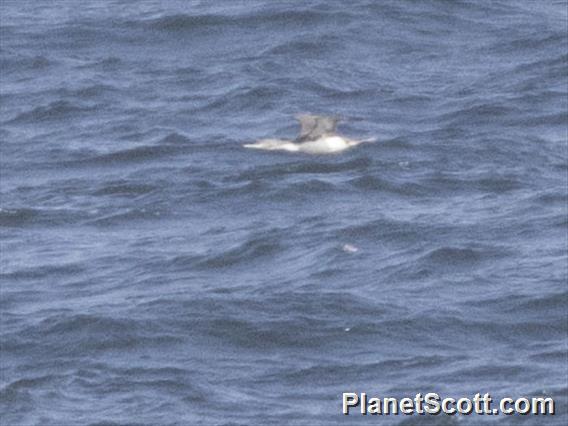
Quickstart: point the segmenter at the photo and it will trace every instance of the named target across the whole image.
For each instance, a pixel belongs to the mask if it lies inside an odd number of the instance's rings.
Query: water
[[[350,424],[495,424],[565,424],[568,418],[567,353],[567,172],[568,66],[566,1],[303,1],[83,2],[3,1],[1,8],[1,359],[0,418],[3,425]],[[341,392],[400,397],[429,392],[457,398],[488,392],[494,397],[552,396],[558,405],[556,416],[366,417],[341,415]],[[247,150],[241,146],[263,137],[293,138],[298,133],[294,114],[309,112],[342,116],[341,131],[346,135],[379,140],[338,155],[321,156]]]

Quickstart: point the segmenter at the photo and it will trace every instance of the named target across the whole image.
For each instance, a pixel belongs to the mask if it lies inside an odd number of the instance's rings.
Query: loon
[[[375,138],[360,140],[355,140],[347,138],[336,133],[336,129],[339,118],[333,117],[304,114],[296,117],[300,123],[301,128],[300,134],[294,141],[278,139],[262,139],[252,144],[245,144],[244,147],[253,149],[272,150],[277,150],[293,152],[300,152],[312,154],[318,154],[337,153],[366,142],[374,142]]]

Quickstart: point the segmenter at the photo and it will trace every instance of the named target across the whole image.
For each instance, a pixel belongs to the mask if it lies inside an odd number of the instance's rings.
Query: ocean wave
[[[113,39],[117,39],[125,35],[111,26],[106,25],[95,22],[73,20],[66,24],[52,26],[30,36],[31,39],[35,39],[36,43],[44,43],[48,40],[54,46],[65,49],[76,49],[82,47],[88,48],[93,46],[93,40],[103,40],[108,41]]]
[[[81,163],[106,164],[121,163],[140,162],[154,159],[170,155],[176,152],[179,152],[179,148],[171,145],[149,145],[126,149],[106,154],[99,155],[95,157],[87,159],[81,161]]]
[[[29,404],[33,404],[33,393],[42,388],[55,386],[64,378],[59,374],[49,374],[31,375],[28,373],[25,378],[20,378],[5,384],[0,390],[0,399],[3,403],[0,405],[9,404],[13,407],[25,407]],[[8,422],[8,417],[4,419]]]
[[[333,37],[323,36],[305,40],[307,39],[286,41],[270,48],[261,54],[263,58],[274,55],[275,56],[292,56],[297,60],[298,56],[313,58],[319,55],[329,55],[336,48],[340,46]]]
[[[266,261],[267,258],[273,258],[283,250],[282,233],[280,230],[264,231],[261,235],[255,235],[232,247],[217,252],[213,251],[209,253],[198,255],[185,255],[179,256],[172,260],[172,265],[184,268],[197,268],[206,270],[233,267]]]
[[[20,123],[33,123],[45,121],[66,120],[95,110],[95,107],[88,107],[79,105],[75,103],[63,100],[57,100],[59,101],[54,101],[45,106],[41,106],[31,109],[33,110],[22,112],[8,122],[13,124]]]
[[[493,123],[504,123],[507,117],[511,117],[514,113],[518,113],[518,109],[511,105],[504,105],[492,103],[487,103],[478,105],[463,107],[451,112],[444,113],[438,117],[438,123],[447,123],[453,125],[471,125]]]
[[[261,378],[262,380],[283,382],[297,386],[304,385],[308,383],[316,383],[320,385],[340,385],[348,381],[364,380],[369,377],[369,371],[383,371],[385,377],[396,375],[399,370],[418,372],[435,369],[442,364],[448,366],[463,360],[467,357],[431,355],[424,356],[414,356],[406,358],[391,358],[373,362],[352,363],[348,362],[342,363],[331,363],[324,366],[318,365],[296,369],[292,371],[288,370]],[[352,339],[357,333],[356,329],[350,328],[349,335],[343,330],[338,330],[337,338],[344,339]]]
[[[48,209],[46,208],[2,208],[0,211],[0,227],[18,227],[42,225],[47,226],[51,226],[74,223],[81,219],[85,213],[79,210],[61,208],[63,209],[55,208]]]
[[[516,38],[505,43],[501,40],[497,43],[493,44],[492,49],[493,53],[509,53],[512,51],[529,51],[533,50],[538,52],[542,49],[550,49],[554,44],[565,45],[566,41],[566,35],[560,32],[543,31],[541,27],[538,33],[533,34],[529,37],[514,37]]]
[[[205,179],[198,179],[192,183],[198,190],[198,195],[201,202],[207,203],[215,199],[226,199],[226,197],[245,197],[249,196],[256,197],[262,197],[270,193],[272,187],[268,182],[257,179],[252,180],[243,184],[236,184],[228,186],[224,185],[217,185]]]
[[[564,291],[557,293],[548,293],[550,294],[535,297],[519,296],[516,299],[508,300],[501,298],[487,303],[494,306],[502,312],[506,312],[512,314],[523,313],[523,317],[537,320],[549,317],[554,312],[562,314],[568,305],[568,292]]]
[[[564,207],[568,205],[568,194],[560,192],[551,192],[553,191],[547,193],[535,195],[532,199],[536,204],[541,205],[546,205],[548,206],[553,205],[562,206]]]
[[[319,161],[315,160],[289,163],[283,163],[266,166],[259,166],[246,170],[235,177],[231,177],[230,180],[247,180],[269,178],[277,179],[282,176],[301,174],[330,174],[342,172],[357,171],[363,171],[368,169],[373,163],[372,158],[365,156],[356,157],[358,158],[342,161]]]
[[[552,350],[543,350],[530,356],[531,360],[537,363],[547,362],[554,363],[565,363],[566,357],[566,351],[563,347],[562,349]],[[566,396],[568,393],[568,389],[566,389],[567,392],[564,393]]]
[[[153,144],[124,149],[106,154],[102,154],[87,158],[83,158],[74,162],[78,165],[87,163],[101,165],[113,165],[117,163],[134,163],[166,157],[171,155],[183,153],[195,148],[195,145],[188,143],[191,140],[184,135],[174,132],[160,139]]]
[[[526,126],[561,126],[565,127],[566,122],[568,122],[568,111],[560,111],[555,113],[539,115],[533,113],[529,116],[524,117],[515,119],[512,123],[517,123]]]
[[[92,84],[74,90],[69,93],[69,96],[74,98],[76,97],[80,99],[90,99],[95,98],[114,93],[118,90],[116,87],[108,84]]]
[[[38,350],[37,341],[41,341],[44,349],[64,355],[81,354],[85,351],[114,351],[119,348],[126,349],[132,349],[146,347],[158,347],[178,343],[182,338],[170,334],[163,326],[152,321],[122,317],[114,317],[103,315],[65,313],[49,316],[36,324],[27,326],[23,335],[11,333],[4,333],[3,340],[7,349],[14,353],[24,353],[30,350]]]
[[[399,137],[384,139],[386,140],[381,140],[378,146],[380,146],[380,149],[405,150],[411,150],[417,148],[411,142],[408,137],[399,136]]]
[[[313,25],[319,22],[332,20],[339,23],[346,15],[339,15],[331,13],[324,13],[307,9],[305,10],[271,11],[268,10],[255,13],[238,15],[205,14],[199,15],[178,14],[168,15],[147,21],[131,21],[130,24],[135,26],[142,25],[146,28],[154,30],[172,32],[203,31],[213,31],[219,27],[236,26],[241,27],[245,26],[264,25],[286,25],[294,27],[300,27],[306,23]]]
[[[158,188],[153,185],[129,182],[124,180],[122,181],[115,181],[106,183],[101,187],[93,192],[93,195],[98,196],[104,196],[109,195],[114,196],[135,197],[153,192]]]
[[[3,73],[9,74],[10,73],[21,73],[29,70],[36,71],[44,71],[57,63],[54,59],[50,59],[43,55],[28,56],[11,54],[7,55],[3,54],[0,58],[0,67]]]
[[[8,272],[3,271],[0,275],[3,279],[20,280],[35,280],[47,277],[56,277],[60,279],[67,276],[74,276],[84,271],[85,270],[84,265],[77,263],[70,263],[66,264],[53,264],[21,268]]]
[[[100,226],[118,226],[127,223],[131,224],[138,221],[157,220],[163,218],[161,217],[166,215],[161,211],[154,208],[149,208],[142,207],[138,208],[126,209],[125,211],[121,210],[117,212],[108,214],[98,218],[85,221],[85,225]]]
[[[507,251],[502,247],[482,247],[476,248],[454,247],[441,247],[430,251],[420,258],[419,262],[424,265],[432,267],[452,268],[458,268],[476,265],[484,261],[492,260],[498,257],[506,256]]]
[[[221,96],[214,96],[202,107],[202,111],[207,111],[211,112],[215,110],[226,111],[231,111],[247,109],[251,109],[256,110],[260,108],[270,109],[285,94],[286,90],[281,86],[275,84],[268,83],[256,86],[252,86],[240,85],[229,90]]]
[[[433,176],[421,179],[421,184],[430,192],[440,193],[440,191],[453,192],[458,191],[463,193],[468,192],[479,192],[504,193],[523,188],[524,186],[523,182],[516,176],[480,176],[477,178],[461,178],[457,176],[437,173]]]
[[[390,181],[386,179],[371,175],[360,176],[349,181],[349,184],[358,189],[369,191],[377,191],[395,194],[405,196],[416,196],[424,193],[425,188],[419,184],[412,182],[402,182]]]
[[[61,378],[58,375],[51,374],[49,375],[44,375],[26,378],[19,379],[7,384],[0,390],[0,394],[3,398],[12,399],[19,393],[34,390],[38,387],[48,384],[51,384]]]
[[[91,62],[79,65],[78,68],[81,69],[91,69],[103,71],[107,72],[111,71],[115,71],[121,68],[121,66],[128,66],[121,57],[113,56],[109,56],[104,58]]]
[[[316,194],[335,192],[338,186],[331,182],[320,179],[310,179],[303,182],[292,183],[284,186],[284,188],[279,188],[273,196],[273,198],[278,198],[283,197],[298,200]]]
[[[120,368],[109,365],[98,365],[88,365],[80,369],[73,379],[72,385],[88,388],[94,391],[100,391],[106,393],[120,393],[135,388],[141,391],[145,389],[159,389],[164,392],[178,393],[182,391],[195,402],[205,399],[199,394],[200,388],[196,382],[196,375],[194,370],[189,369],[166,367],[126,367]],[[106,372],[110,372],[111,376],[104,377]]]
[[[341,240],[365,239],[363,240],[391,242],[401,243],[415,241],[419,238],[424,238],[430,234],[440,232],[433,224],[426,224],[415,221],[398,221],[391,219],[384,218],[375,220],[365,223],[356,225],[352,225],[342,228],[337,231],[338,238]]]
[[[534,72],[545,70],[547,71],[549,77],[553,77],[557,74],[550,74],[551,71],[558,71],[564,73],[561,75],[565,76],[568,65],[568,53],[562,53],[553,57],[537,58],[532,61],[523,63],[515,66],[513,70],[516,73],[523,73],[528,76],[534,76]]]

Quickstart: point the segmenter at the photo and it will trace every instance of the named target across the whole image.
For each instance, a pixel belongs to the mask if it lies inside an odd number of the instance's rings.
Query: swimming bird
[[[366,142],[374,142],[375,138],[360,140],[354,140],[340,135],[336,133],[336,129],[339,119],[336,117],[322,116],[307,114],[296,116],[301,125],[300,134],[295,140],[271,139],[262,139],[252,144],[245,144],[244,147],[248,148],[268,150],[279,150],[293,152],[301,152],[313,154],[318,154],[337,153]]]

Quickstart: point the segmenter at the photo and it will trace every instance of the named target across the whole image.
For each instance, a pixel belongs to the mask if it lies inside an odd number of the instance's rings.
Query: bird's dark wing
[[[317,139],[326,134],[330,134],[334,133],[338,122],[338,118],[334,117],[319,116],[313,115],[299,115],[298,118],[301,126],[300,135],[296,140],[300,142]]]

